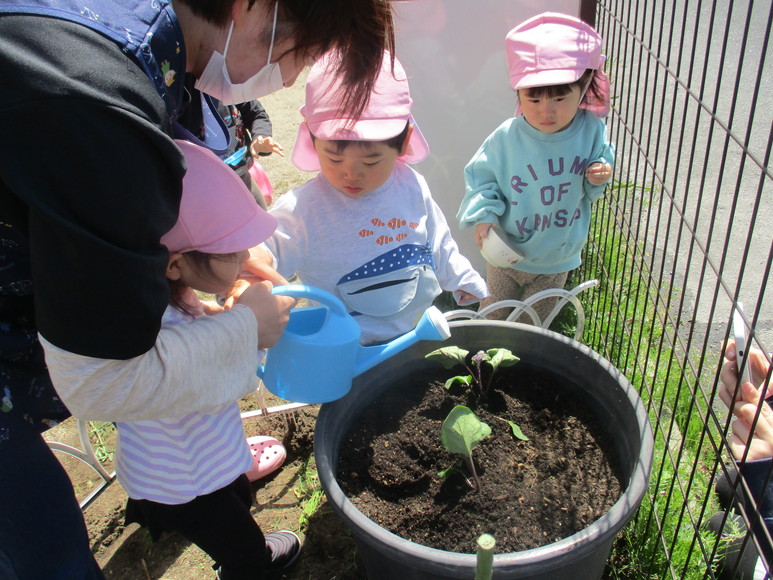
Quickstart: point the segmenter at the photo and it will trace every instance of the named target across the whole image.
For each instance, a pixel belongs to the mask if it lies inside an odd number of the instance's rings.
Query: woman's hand
[[[741,395],[740,404],[736,404],[733,411],[735,415],[732,426],[732,433],[729,438],[730,449],[734,457],[739,460],[743,459],[747,449],[746,460],[752,460],[765,459],[773,457],[773,410],[761,397],[760,391],[751,383],[747,382],[741,385]],[[759,416],[752,432],[752,427],[759,408]]]
[[[733,408],[734,402],[742,400],[742,393],[740,389],[736,392],[738,381],[737,355],[735,341],[731,339],[727,343],[725,351],[725,361],[720,372],[720,378],[721,382],[718,393],[719,397],[728,408]],[[767,398],[772,395],[770,384],[762,385],[767,374],[768,364],[763,352],[755,348],[749,348],[747,355],[747,361],[752,385],[759,390],[761,398]]]
[[[245,285],[235,301],[238,304],[244,304],[252,310],[258,322],[258,346],[263,350],[274,346],[283,332],[289,320],[290,311],[296,304],[296,298],[270,294],[273,287],[271,282],[264,280]]]

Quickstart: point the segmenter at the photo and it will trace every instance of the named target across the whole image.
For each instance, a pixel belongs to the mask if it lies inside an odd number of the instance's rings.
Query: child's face
[[[336,142],[316,139],[314,143],[319,160],[322,174],[337,190],[348,197],[355,198],[363,196],[377,189],[386,182],[393,170],[396,161],[401,152],[381,142],[352,142],[339,152]]]
[[[197,265],[184,254],[175,254],[170,257],[170,270],[176,258],[177,272],[173,275],[178,277],[184,285],[204,293],[215,294],[226,294],[231,289],[243,270],[243,265],[249,257],[249,251],[245,250],[232,254],[219,255],[214,254],[209,257],[208,268]]]
[[[540,131],[546,133],[555,133],[566,129],[571,123],[579,108],[581,97],[581,91],[578,86],[572,85],[570,93],[559,97],[530,97],[528,88],[517,91],[523,115],[528,124]]]

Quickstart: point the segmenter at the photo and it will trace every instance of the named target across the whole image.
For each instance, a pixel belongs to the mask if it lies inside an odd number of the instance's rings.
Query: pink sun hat
[[[531,18],[518,25],[507,34],[505,41],[506,52],[509,68],[510,84],[514,90],[536,87],[570,84],[580,79],[587,69],[599,70],[598,83],[603,102],[597,102],[588,94],[581,105],[601,118],[607,115],[609,106],[609,81],[601,70],[606,58],[602,53],[603,39],[590,25],[575,17],[559,13],[546,12]]]
[[[183,190],[177,223],[160,240],[171,253],[181,253],[193,250],[214,254],[225,254],[237,252],[254,247],[269,237],[277,227],[277,220],[262,209],[239,176],[209,149],[181,140],[174,141],[182,151],[187,163],[187,170],[183,180]]]
[[[334,73],[340,68],[334,52],[328,52],[310,69],[306,83],[306,100],[300,111],[305,121],[300,124],[291,159],[299,169],[306,171],[320,171],[319,161],[310,134],[319,139],[330,140],[383,141],[399,135],[405,128],[407,121],[413,126],[408,154],[398,158],[405,163],[417,163],[425,159],[429,152],[429,147],[411,114],[412,101],[406,73],[398,60],[394,58],[394,72],[391,55],[385,51],[381,70],[366,107],[358,119],[340,118],[339,113],[342,94],[339,77]]]

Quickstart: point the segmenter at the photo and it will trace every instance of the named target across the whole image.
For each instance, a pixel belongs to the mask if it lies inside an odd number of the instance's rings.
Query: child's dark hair
[[[583,98],[583,102],[601,102],[605,99],[602,92],[599,88],[600,84],[598,78],[602,73],[595,69],[587,69],[579,79],[572,83],[539,87],[534,87],[523,89],[525,96],[532,98],[554,98],[564,96],[570,93],[573,87],[577,86],[582,91],[588,84],[588,88]]]
[[[195,250],[192,250],[184,253],[185,258],[189,261],[191,267],[199,273],[203,273],[207,275],[214,275],[211,265],[211,260],[215,258],[223,260],[237,259],[238,253],[226,254],[214,254],[206,253]],[[173,307],[182,312],[191,316],[196,315],[186,303],[183,298],[185,291],[188,287],[180,280],[175,280],[167,279],[170,290],[170,303]]]
[[[406,126],[401,133],[389,139],[381,141],[371,141],[349,140],[330,140],[330,142],[335,144],[336,152],[340,154],[347,147],[351,144],[359,144],[376,142],[383,143],[387,146],[397,151],[398,153],[402,151],[405,142],[408,136],[410,125],[410,123],[406,122]],[[312,133],[311,135],[312,143],[316,142],[316,138]]]

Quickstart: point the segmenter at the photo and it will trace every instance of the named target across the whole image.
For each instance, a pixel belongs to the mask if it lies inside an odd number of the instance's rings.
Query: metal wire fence
[[[717,480],[729,481],[742,496],[746,481],[736,477],[728,443],[733,418],[717,395],[726,339],[731,338],[733,309],[743,304],[742,318],[751,346],[761,350],[769,364],[773,342],[773,300],[770,277],[773,260],[773,176],[770,166],[773,118],[773,51],[769,43],[773,11],[770,0],[702,2],[698,0],[620,0],[595,3],[595,23],[606,43],[607,69],[612,84],[613,106],[607,125],[618,152],[613,184],[604,201],[598,204],[580,278],[600,278],[600,285],[582,296],[588,313],[586,341],[621,368],[640,391],[648,409],[657,444],[650,491],[624,539],[631,562],[615,573],[624,578],[716,578],[724,561],[724,574],[740,576],[741,564],[723,556],[731,541],[707,529],[707,523],[718,511],[730,514],[715,518],[744,550],[771,548],[771,538],[757,521],[759,498],[747,497],[730,513],[716,492]],[[765,488],[772,477],[769,463],[765,463]]]

